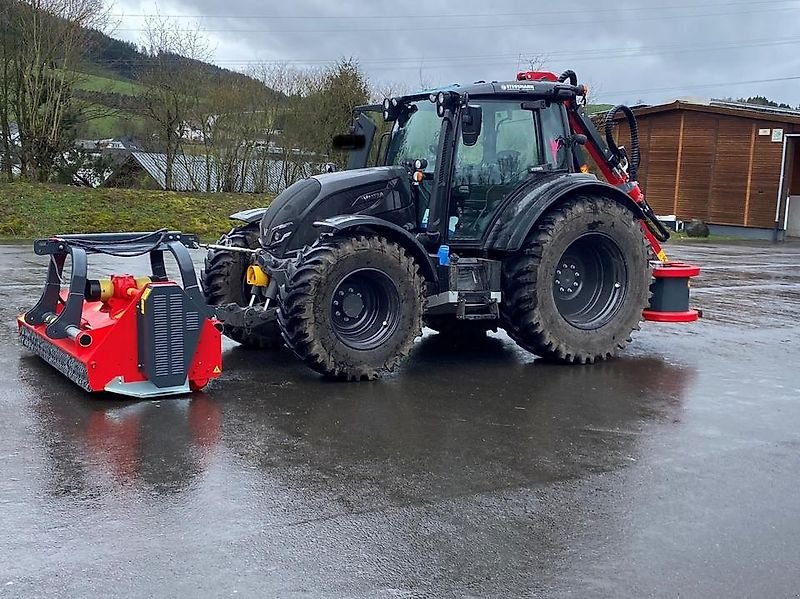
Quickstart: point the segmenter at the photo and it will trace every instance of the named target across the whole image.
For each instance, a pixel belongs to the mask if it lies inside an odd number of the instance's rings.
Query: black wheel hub
[[[342,342],[354,349],[367,351],[379,347],[389,339],[397,328],[400,318],[400,298],[397,286],[387,274],[377,269],[360,269],[349,274],[340,281],[333,293],[330,306],[333,331]]]
[[[558,297],[565,299],[569,299],[580,293],[582,286],[582,271],[585,272],[585,267],[581,260],[573,256],[565,261],[562,257],[562,262],[556,270],[556,277],[554,281],[554,291]]]
[[[557,309],[564,319],[577,328],[589,330],[597,329],[607,324],[612,319],[624,302],[627,289],[627,270],[623,254],[616,242],[610,237],[601,233],[588,233],[578,238],[567,248],[554,269],[553,294]]]
[[[341,303],[343,312],[346,318],[356,318],[361,314],[364,309],[364,303],[362,299],[362,295],[361,291],[355,292],[351,290],[344,295],[344,299]]]

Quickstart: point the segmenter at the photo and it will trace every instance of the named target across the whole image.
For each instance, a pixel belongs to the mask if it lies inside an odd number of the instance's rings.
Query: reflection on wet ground
[[[425,335],[402,372],[386,380],[355,385],[323,382],[286,353],[252,353],[226,343],[224,376],[205,393],[184,399],[141,402],[91,398],[16,345],[13,316],[33,300],[43,279],[42,262],[24,247],[0,246],[0,341],[7,350],[0,357],[5,383],[0,399],[0,518],[5,532],[0,543],[0,596],[294,596],[654,596],[737,595],[784,596],[796,593],[800,504],[795,500],[800,386],[792,369],[800,355],[796,313],[800,305],[799,246],[703,245],[673,249],[676,258],[696,260],[707,269],[693,292],[706,317],[694,327],[647,325],[621,359],[587,368],[540,364],[500,333],[470,347],[452,347],[434,335]]]

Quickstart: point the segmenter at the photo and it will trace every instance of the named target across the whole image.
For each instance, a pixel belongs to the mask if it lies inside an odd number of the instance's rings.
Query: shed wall
[[[782,154],[782,143],[772,142],[770,136],[758,135],[759,129],[781,128],[787,133],[794,131],[792,124],[763,121],[749,117],[710,113],[694,110],[673,110],[638,116],[642,162],[639,177],[649,202],[657,214],[676,214],[682,221],[697,217],[713,224],[771,228],[774,223]],[[627,123],[618,126],[620,142],[629,148],[630,142]]]

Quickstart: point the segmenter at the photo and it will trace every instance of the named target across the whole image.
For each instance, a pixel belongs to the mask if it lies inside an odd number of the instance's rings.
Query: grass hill
[[[142,98],[145,88],[137,81],[139,73],[146,69],[150,58],[132,43],[115,39],[101,32],[92,30],[89,34],[80,76],[75,87],[75,96],[81,101],[97,106],[102,113],[105,107],[109,114],[79,123],[76,133],[79,138],[102,138],[128,136],[143,137],[147,132],[147,123],[141,115]],[[245,80],[252,83],[252,79],[241,73],[231,71],[203,61],[193,61],[203,71],[220,82]]]
[[[120,231],[147,231],[168,227],[198,234],[205,239],[212,240],[231,228],[229,215],[239,210],[268,205],[272,198],[270,194],[190,193],[108,188],[92,189],[61,185],[17,182],[13,183],[0,183],[0,240],[19,239],[31,239],[61,233]]]
[[[108,110],[109,114],[80,123],[76,132],[78,137],[92,139],[128,136],[142,138],[148,137],[148,124],[142,115],[142,96],[145,89],[137,80],[138,73],[147,67],[150,58],[133,43],[116,39],[93,29],[89,34],[84,63],[81,69],[82,73],[76,85],[75,95],[80,100]],[[202,70],[222,83],[226,81],[252,81],[249,76],[200,61],[194,61]],[[592,104],[587,107],[590,114],[607,111],[612,104]]]

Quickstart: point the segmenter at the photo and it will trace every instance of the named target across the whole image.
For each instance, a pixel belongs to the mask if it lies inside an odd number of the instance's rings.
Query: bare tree
[[[3,149],[6,150],[11,114],[15,118],[19,133],[21,170],[27,177],[42,181],[47,179],[57,158],[67,149],[68,142],[67,133],[77,117],[77,109],[72,100],[72,93],[89,28],[102,29],[108,17],[101,0],[27,0],[13,4],[6,1],[3,34],[3,62],[0,66],[5,108],[0,111],[1,124],[4,130]]]
[[[283,65],[278,65],[269,68],[264,74],[263,83],[278,94],[278,103],[272,116],[273,126],[273,136],[277,144],[275,151],[281,165],[282,184],[287,186],[298,178],[308,174],[305,169],[314,145],[314,136],[315,117],[314,108],[308,99],[322,92],[322,71],[318,69],[300,69]]]
[[[0,4],[0,153],[0,169],[8,181],[13,180],[13,170],[14,158],[11,150],[13,144],[10,119],[13,83],[13,73],[15,69],[15,48],[17,41],[17,35],[11,24],[15,17],[13,13],[15,6],[4,0]]]
[[[200,98],[195,91],[204,87],[202,61],[209,58],[210,52],[207,42],[199,29],[187,30],[180,27],[178,23],[165,18],[153,17],[146,20],[144,47],[148,59],[138,73],[138,78],[146,87],[144,98],[144,113],[156,126],[165,154],[165,187],[172,190],[174,186],[174,164],[187,129],[189,119]]]
[[[381,104],[385,98],[407,95],[412,91],[407,83],[402,82],[384,81],[373,83],[370,87],[370,96],[369,101],[375,104]]]
[[[547,56],[540,54],[536,54],[525,57],[525,63],[529,70],[534,71],[538,71],[543,70],[548,61]]]

